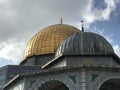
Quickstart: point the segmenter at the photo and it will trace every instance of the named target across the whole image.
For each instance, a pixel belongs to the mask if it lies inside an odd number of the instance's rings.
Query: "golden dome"
[[[67,25],[63,24],[58,24],[50,26],[49,26],[41,30],[37,33],[32,38],[28,43],[24,54],[24,60],[28,57],[34,55],[50,54],[55,53],[55,52],[59,46],[62,42],[63,41],[68,37],[74,34],[75,33],[80,31],[80,30],[72,26]]]

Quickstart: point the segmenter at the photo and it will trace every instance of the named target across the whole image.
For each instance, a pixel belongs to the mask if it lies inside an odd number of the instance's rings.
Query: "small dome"
[[[113,54],[114,52],[113,48],[112,47],[106,39],[99,35],[94,33],[86,32],[80,32],[76,33],[65,40],[60,46],[56,53],[56,56],[58,56],[62,54],[65,55],[106,55]]]
[[[32,38],[28,43],[26,48],[24,56],[24,60],[28,57],[34,55],[50,54],[55,53],[56,50],[62,42],[63,41],[67,38],[75,33],[80,31],[80,30],[72,26],[63,24],[58,24],[50,26],[49,26],[41,30],[37,33]]]

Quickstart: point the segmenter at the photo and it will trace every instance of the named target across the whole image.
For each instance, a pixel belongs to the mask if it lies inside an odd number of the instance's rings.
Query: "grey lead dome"
[[[97,34],[89,32],[79,32],[77,33],[76,33],[68,38],[64,41],[63,42],[58,49],[56,53],[56,56],[63,55],[110,55],[114,54],[114,51],[112,47],[108,41],[103,37]]]

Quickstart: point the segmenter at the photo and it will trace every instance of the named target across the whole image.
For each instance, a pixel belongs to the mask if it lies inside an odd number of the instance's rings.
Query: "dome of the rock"
[[[37,33],[32,38],[28,43],[24,54],[24,58],[23,61],[28,57],[34,55],[39,55],[55,53],[55,52],[59,46],[62,42],[63,41],[70,36],[77,32],[80,32],[80,30],[72,26],[63,24],[55,24],[57,25],[52,25],[45,28],[41,30]]]

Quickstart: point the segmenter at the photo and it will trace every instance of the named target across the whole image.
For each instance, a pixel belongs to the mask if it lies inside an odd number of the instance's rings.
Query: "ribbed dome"
[[[62,54],[65,55],[106,55],[113,54],[114,52],[112,47],[106,39],[99,35],[94,33],[86,32],[79,32],[77,33],[76,33],[65,40],[60,46],[56,53],[56,56],[58,56]]]
[[[54,53],[58,47],[62,42],[63,41],[67,38],[75,33],[80,31],[80,30],[72,26],[67,25],[63,24],[58,24],[50,26],[49,26],[41,30],[35,35],[34,35],[30,41],[28,42],[25,52],[24,56],[24,60],[28,57],[34,55],[49,54]]]

